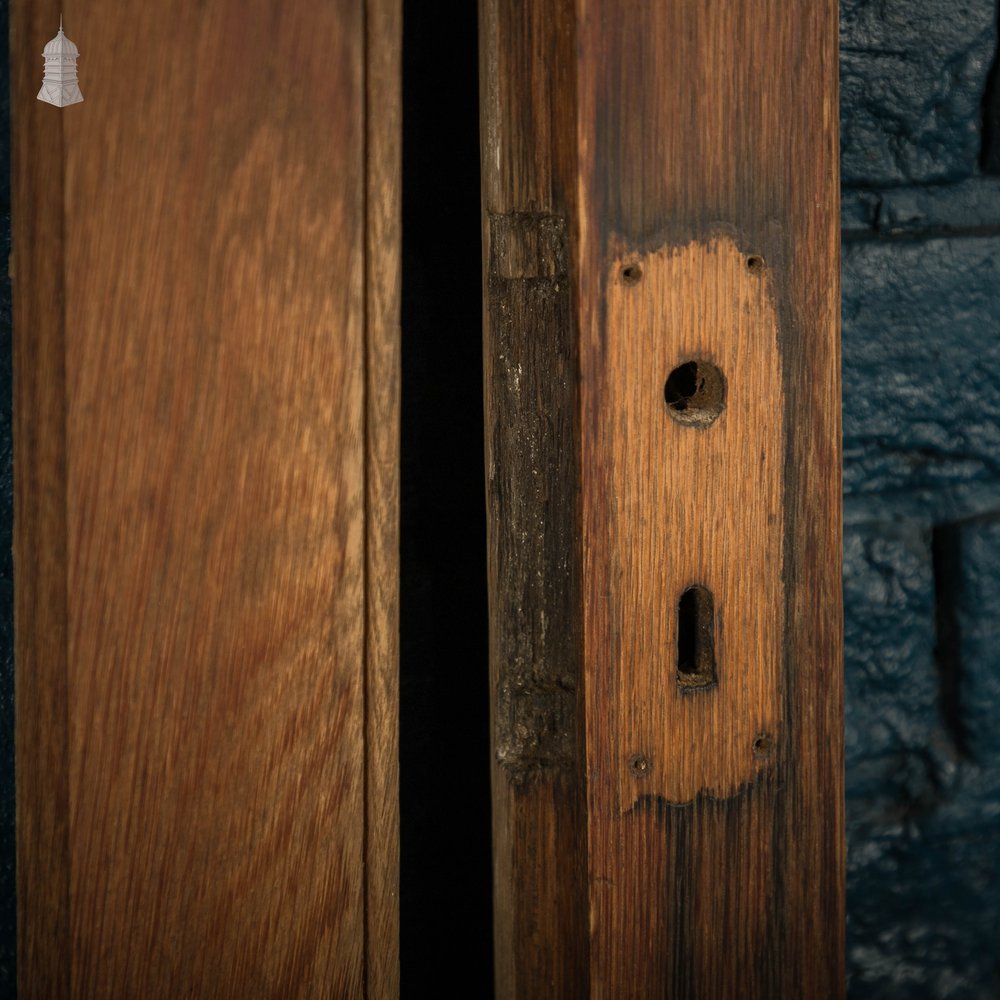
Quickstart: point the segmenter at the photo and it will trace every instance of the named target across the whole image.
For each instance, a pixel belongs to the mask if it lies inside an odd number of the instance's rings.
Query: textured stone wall
[[[842,0],[843,331],[849,995],[853,998],[982,998],[1000,996],[1000,571],[1000,144],[1000,81],[996,79],[997,12],[994,0]]]

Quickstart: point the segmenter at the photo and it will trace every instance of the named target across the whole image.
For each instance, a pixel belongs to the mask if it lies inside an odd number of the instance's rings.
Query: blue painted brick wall
[[[994,0],[842,0],[843,364],[844,399],[846,726],[848,857],[848,973],[851,998],[983,998],[1000,996],[1000,419],[1000,93],[996,72],[997,12]]]
[[[842,173],[845,183],[883,186],[960,179],[974,174],[980,151],[979,116],[984,87],[995,49],[995,11],[990,0],[841,0]]]

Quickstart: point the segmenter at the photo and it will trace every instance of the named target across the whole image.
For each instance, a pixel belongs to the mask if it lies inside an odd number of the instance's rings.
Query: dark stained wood
[[[16,526],[20,996],[388,997],[398,994],[396,658],[397,565],[399,8],[394,0],[346,0],[320,6],[222,0],[149,8],[133,3],[62,8],[67,34],[79,45],[83,103],[62,110],[37,102],[42,46],[59,26],[57,6],[14,4],[16,456]]]
[[[554,738],[586,756],[560,766],[577,796],[586,776],[585,841],[571,835],[580,802],[535,796],[531,824],[518,823],[517,772],[495,765],[498,985],[501,996],[688,997],[828,997],[844,993],[840,496],[837,10],[834,2],[702,4],[689,0],[634,5],[614,0],[577,0],[534,15],[505,0],[483,0],[483,173],[489,298],[486,320],[487,441],[503,435],[491,458],[491,615],[496,749],[504,750],[505,681],[524,659],[543,677],[556,661],[579,694],[574,711],[528,715],[515,745],[533,749]],[[497,280],[496,219],[531,215],[557,216],[565,231],[570,316],[558,322],[523,303],[511,307],[511,286]],[[672,420],[663,393],[670,370],[693,359],[716,364],[725,378],[725,405],[714,422],[695,427]],[[678,670],[678,606],[684,590],[698,584],[712,593],[715,674],[700,679]],[[560,932],[565,955],[547,977],[508,973],[534,964],[536,939],[522,927]],[[544,879],[530,864],[542,832],[559,829],[562,873]],[[536,637],[554,609],[560,614],[563,658],[555,661]],[[559,906],[578,907],[581,865],[586,864],[586,916],[568,924]],[[563,548],[565,570],[544,541],[557,532],[579,540]],[[554,787],[552,762],[536,761],[536,787]],[[530,397],[513,396],[510,357]],[[519,661],[512,635],[529,646]],[[535,515],[526,534],[522,511]]]
[[[42,65],[41,50],[60,14],[56,2],[25,4],[12,11],[12,38],[30,39],[27,49],[36,59],[11,59],[12,163],[12,210],[13,358],[13,435],[15,443],[15,525],[14,540],[16,650],[15,737],[17,821],[17,920],[19,931],[31,925],[33,933],[19,936],[18,973],[22,982],[32,982],[35,996],[61,1000],[69,997],[69,965],[59,960],[69,936],[69,815],[67,649],[66,399],[63,210],[63,116],[35,114]],[[18,287],[31,278],[36,293],[29,297],[18,294]],[[32,643],[21,642],[22,635],[34,636]],[[49,154],[39,163],[39,150]]]
[[[576,396],[565,219],[547,215],[516,213],[490,216],[488,405],[490,409],[488,499],[491,521],[489,568],[492,580],[500,582],[491,593],[491,627],[495,885],[498,902],[495,908],[498,995],[522,995],[521,983],[569,981],[581,992],[585,984],[574,947],[585,931],[584,820],[578,723],[580,632],[578,624],[579,593],[577,455],[572,446]]]
[[[484,342],[492,707],[495,965],[497,997],[587,996],[587,889],[582,710],[582,650],[577,327],[573,312],[570,249],[575,183],[573,11],[569,0],[521,4],[487,0],[480,5],[480,33],[486,330]]]

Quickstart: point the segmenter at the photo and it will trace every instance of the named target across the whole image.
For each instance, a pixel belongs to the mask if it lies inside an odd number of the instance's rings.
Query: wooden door
[[[480,3],[486,386],[494,762],[495,932],[498,994],[510,997],[820,998],[842,995],[844,947],[840,484],[837,4],[831,0],[665,0],[637,3],[620,0],[484,0]]]
[[[19,976],[21,997],[389,997],[397,992],[396,622],[398,338],[399,3],[395,0],[115,2],[57,3],[19,0],[12,4],[15,390]],[[56,32],[62,11],[66,34],[78,45],[82,103],[60,109],[38,101],[43,46]]]

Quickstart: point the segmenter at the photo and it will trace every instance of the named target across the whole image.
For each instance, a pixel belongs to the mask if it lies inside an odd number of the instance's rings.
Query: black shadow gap
[[[404,3],[403,76],[402,406],[400,751],[401,815],[401,971],[403,996],[492,997],[493,989],[488,657],[481,324],[481,252],[476,4],[459,0],[433,4]]]

